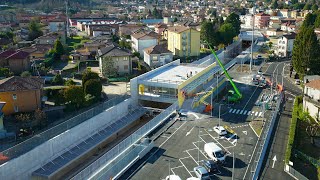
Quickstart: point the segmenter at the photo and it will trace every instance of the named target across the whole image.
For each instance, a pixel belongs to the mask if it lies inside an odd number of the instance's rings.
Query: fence
[[[295,179],[300,180],[308,180],[308,178],[307,178],[297,171],[292,167],[286,164],[285,167],[284,171],[288,173],[290,175],[294,177]]]
[[[72,180],[88,179],[92,174],[98,171],[99,173],[99,169],[109,163],[114,159],[119,156],[129,148],[143,137],[144,137],[154,130],[158,126],[165,120],[176,110],[178,105],[177,102],[173,104],[168,108],[139,129],[125,139],[114,147],[109,151],[88,166],[72,178]],[[127,162],[128,164],[131,162]]]
[[[293,149],[296,156],[300,157],[301,159],[306,160],[316,167],[317,168],[319,168],[320,166],[320,160],[318,160],[303,153],[297,150]]]
[[[266,153],[273,130],[275,123],[280,107],[281,103],[283,99],[283,95],[282,92],[279,96],[278,101],[272,115],[271,121],[266,121],[265,126],[264,124],[265,127],[259,139],[257,139],[261,141],[261,145],[257,147],[257,153],[253,163],[252,162],[251,171],[252,175],[251,173],[250,179],[254,179],[254,180],[258,179]]]
[[[130,97],[128,95],[124,95],[120,97],[114,98],[84,112],[74,117],[73,117],[66,121],[47,130],[39,134],[37,134],[30,138],[8,149],[1,152],[1,156],[6,157],[2,159],[4,160],[0,160],[0,165],[17,157],[18,157],[31,150],[52,138],[68,130],[97,115],[104,111],[104,110],[116,105]]]

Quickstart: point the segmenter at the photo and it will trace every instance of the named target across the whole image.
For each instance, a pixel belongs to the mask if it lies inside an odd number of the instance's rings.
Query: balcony
[[[313,98],[306,94],[304,94],[304,100],[305,100],[311,103],[320,108],[320,99],[316,100],[317,99],[313,99]]]

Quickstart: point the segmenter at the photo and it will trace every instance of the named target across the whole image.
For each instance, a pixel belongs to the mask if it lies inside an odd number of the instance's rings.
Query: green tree
[[[307,74],[319,74],[320,72],[320,46],[316,35],[312,26],[306,28],[302,27],[295,40],[293,49],[292,58],[293,66],[296,72],[302,77]]]
[[[176,22],[178,21],[177,17],[175,17],[173,21]]]
[[[63,85],[64,80],[63,79],[61,75],[60,74],[56,74],[53,78],[52,80],[52,84],[57,85]]]
[[[273,9],[277,9],[278,7],[279,6],[277,1],[279,0],[273,0],[272,4],[271,5],[272,10]]]
[[[306,6],[303,7],[303,10],[311,10],[312,5],[308,3],[304,5]]]
[[[317,4],[313,4],[311,8],[312,11],[317,11],[319,7],[318,6]]]
[[[40,25],[37,21],[36,19],[32,19],[29,24],[28,26],[29,32],[28,36],[28,40],[32,40],[31,41],[43,35],[43,32],[41,30]]]
[[[10,70],[9,68],[0,68],[0,77],[5,77],[5,78],[13,76],[13,74]]]
[[[84,86],[84,91],[86,95],[89,94],[90,94],[95,97],[95,99],[99,100],[98,99],[100,98],[102,90],[102,85],[100,80],[96,79],[91,79],[87,81],[86,82]]]
[[[320,15],[318,15],[316,19],[314,24],[315,26],[315,28],[320,28]]]
[[[100,80],[100,78],[98,74],[94,72],[91,71],[91,70],[87,70],[83,73],[82,78],[82,86],[84,86],[86,82],[87,81],[91,79],[95,79]]]
[[[217,34],[215,31],[214,27],[214,23],[209,21],[204,21],[204,23],[203,21],[201,25],[200,36],[202,41],[207,41],[211,46],[215,46],[218,45]]]
[[[85,100],[85,96],[83,90],[83,88],[79,86],[70,86],[64,90],[64,97],[66,101],[67,105],[69,105],[74,108],[78,108],[81,107]]]
[[[54,44],[54,52],[58,55],[60,56],[64,54],[65,52],[64,48],[60,40],[58,39],[57,39]]]
[[[76,82],[71,79],[68,79],[65,83],[66,86],[69,86],[76,85]]]
[[[234,28],[236,32],[236,34],[239,34],[240,32],[241,27],[241,23],[239,15],[234,13],[232,13],[226,18],[225,23],[231,23]]]
[[[31,73],[29,71],[25,71],[23,72],[22,72],[20,76],[23,77],[31,77]]]
[[[306,27],[306,28],[310,26],[313,26],[315,22],[316,18],[316,15],[312,13],[308,13],[310,14],[306,14],[308,15],[306,16],[304,21],[303,22],[302,27]]]
[[[233,39],[237,34],[236,35],[236,31],[231,23],[227,23],[225,24],[224,24],[220,27],[219,32],[220,42],[221,42],[226,45],[230,44],[231,42],[232,44]]]

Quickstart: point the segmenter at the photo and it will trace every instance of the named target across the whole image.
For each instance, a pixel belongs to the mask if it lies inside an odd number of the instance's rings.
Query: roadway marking
[[[249,126],[249,124],[243,124],[245,125],[241,125],[230,127],[232,129],[238,128],[245,127]]]
[[[235,109],[231,112],[234,113],[236,112],[236,109]]]
[[[256,111],[255,116],[257,116],[259,112],[257,112]]]
[[[248,111],[247,115],[249,115],[251,112],[252,111]]]
[[[255,93],[258,88],[258,86],[257,86],[254,91],[245,105],[243,109],[244,110],[246,108],[252,97]]]
[[[193,175],[191,173],[180,159],[179,160],[184,168],[185,168],[192,178]],[[190,157],[189,156],[189,158],[190,158]]]
[[[244,110],[242,110],[241,109],[240,114],[242,114]]]
[[[237,114],[241,111],[239,110],[237,110],[236,113]]]
[[[231,113],[233,109],[231,109],[230,108],[229,113]]]
[[[222,148],[226,150],[227,154],[231,154],[230,151],[229,151],[220,143],[210,134],[208,135],[211,136]],[[206,132],[206,129],[205,130]]]
[[[245,110],[243,114],[246,115],[247,114],[247,110]]]
[[[196,113],[192,112],[188,112],[187,114],[190,115],[188,114],[195,116],[196,119],[200,119],[198,115]]]
[[[199,165],[199,161],[196,161],[191,155],[188,151],[189,150],[186,151],[191,158],[192,160],[193,158],[194,162],[196,162],[197,165]],[[199,148],[198,151],[200,152]]]
[[[186,133],[186,136],[188,136],[191,132],[193,130],[194,126]]]
[[[260,112],[258,116],[262,117],[260,116],[262,116],[262,112]]]

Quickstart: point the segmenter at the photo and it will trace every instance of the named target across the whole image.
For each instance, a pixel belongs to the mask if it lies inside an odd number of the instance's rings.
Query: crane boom
[[[232,80],[232,79],[223,65],[219,59],[215,52],[209,44],[210,43],[206,42],[215,58],[219,65],[223,70],[226,76],[229,80],[233,88],[238,96],[238,99],[241,99],[242,97],[242,95]]]

